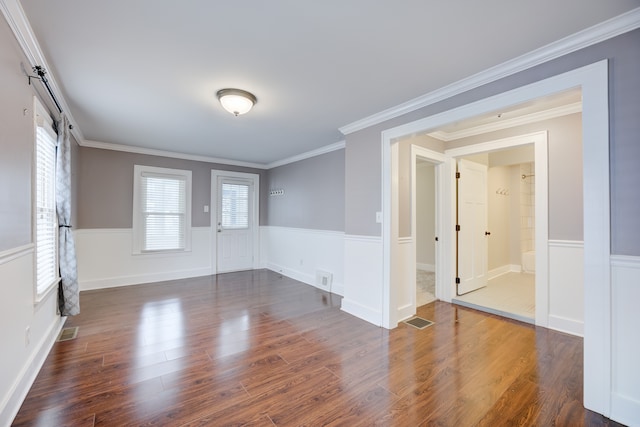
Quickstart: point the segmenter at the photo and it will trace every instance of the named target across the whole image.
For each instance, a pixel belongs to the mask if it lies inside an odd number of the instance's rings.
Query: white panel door
[[[217,273],[253,269],[253,231],[254,224],[253,211],[253,180],[224,177],[220,176],[217,180],[217,246],[216,250],[217,256]]]
[[[460,228],[458,235],[458,276],[460,280],[458,287],[458,294],[461,295],[483,287],[487,285],[488,248],[487,213],[487,167],[481,164],[462,159],[457,162],[460,175],[458,182],[458,224]]]

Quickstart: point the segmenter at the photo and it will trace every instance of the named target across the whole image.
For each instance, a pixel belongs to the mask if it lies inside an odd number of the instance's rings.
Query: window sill
[[[56,280],[43,291],[38,293],[36,290],[36,294],[34,302],[34,306],[39,306],[44,300],[48,299],[50,294],[52,293],[54,289],[58,289],[58,285],[61,279],[57,278]]]

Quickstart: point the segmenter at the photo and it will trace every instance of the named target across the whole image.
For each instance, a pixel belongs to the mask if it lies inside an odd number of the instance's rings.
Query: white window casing
[[[52,118],[39,101],[35,99],[34,118],[35,124],[34,187],[33,220],[35,247],[35,298],[36,302],[42,299],[59,281],[58,256],[58,227],[56,209],[56,156],[57,136],[53,128]]]
[[[134,165],[133,235],[133,254],[144,254],[191,251],[191,187],[192,171],[153,167],[140,165]]]

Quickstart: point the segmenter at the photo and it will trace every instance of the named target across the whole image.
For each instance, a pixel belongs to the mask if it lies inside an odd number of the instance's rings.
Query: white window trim
[[[38,290],[38,277],[37,272],[38,268],[37,227],[37,218],[36,214],[37,202],[37,133],[39,127],[43,128],[53,139],[57,144],[57,135],[53,128],[53,120],[49,112],[39,100],[34,95],[33,102],[33,142],[34,146],[32,161],[32,237],[34,246],[33,257],[33,286],[34,304],[38,304],[46,298],[58,285],[60,281],[59,272],[58,247],[57,214],[56,215],[56,226],[54,250],[55,268],[56,274],[54,280],[42,290]],[[55,184],[56,177],[54,175],[53,179]]]
[[[191,228],[192,171],[188,170],[173,169],[140,165],[134,165],[133,214],[132,220],[133,232],[132,253],[135,255],[154,255],[172,253],[183,253],[191,251]],[[186,183],[185,190],[185,245],[184,249],[173,249],[153,251],[148,251],[142,250],[143,234],[142,212],[141,209],[142,204],[141,193],[141,178],[144,173],[149,173],[170,176],[174,176],[177,178],[184,179]]]

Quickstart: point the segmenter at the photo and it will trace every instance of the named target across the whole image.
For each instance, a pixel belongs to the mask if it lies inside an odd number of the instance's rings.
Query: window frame
[[[135,164],[134,169],[133,197],[132,233],[133,237],[132,252],[135,255],[152,255],[172,253],[183,253],[191,251],[191,232],[192,228],[191,224],[192,202],[192,170],[173,169]],[[144,174],[157,175],[163,177],[185,180],[184,233],[184,248],[176,248],[157,250],[147,250],[143,249],[144,235],[145,230],[143,217],[144,213],[142,210],[143,204],[142,178]]]
[[[57,287],[60,281],[59,266],[59,235],[56,206],[56,169],[57,147],[57,135],[53,127],[54,123],[50,113],[38,99],[34,96],[33,119],[33,138],[32,197],[32,238],[34,247],[33,260],[33,287],[34,303],[36,304],[42,301],[51,291]],[[38,275],[38,269],[40,262],[38,255],[38,204],[39,166],[38,134],[40,130],[44,131],[50,137],[53,148],[53,164],[50,190],[53,196],[53,222],[51,226],[53,232],[54,240],[53,249],[54,269],[53,279],[46,285],[40,286]]]

